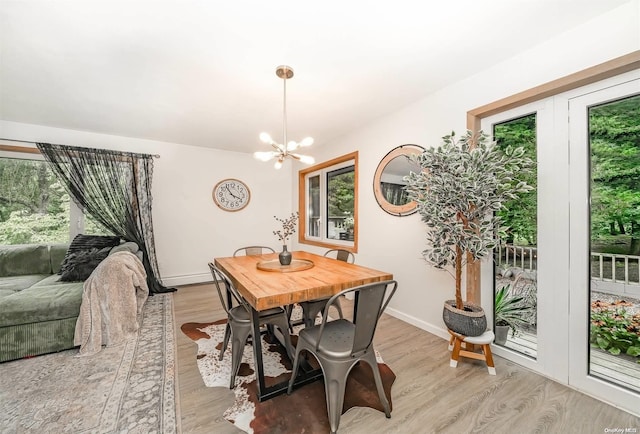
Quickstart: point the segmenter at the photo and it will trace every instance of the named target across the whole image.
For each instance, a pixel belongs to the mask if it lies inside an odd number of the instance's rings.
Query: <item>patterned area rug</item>
[[[245,432],[256,434],[312,433],[329,432],[324,386],[323,381],[317,381],[294,390],[291,396],[284,394],[263,402],[258,402],[254,369],[252,344],[245,345],[242,361],[234,390],[235,400],[231,407],[226,410],[223,417]],[[182,331],[198,344],[197,363],[206,387],[229,387],[231,360],[231,345],[227,348],[222,361],[217,360],[224,335],[226,321],[222,320],[212,323],[186,323],[181,326]],[[384,411],[377,394],[371,370],[366,363],[360,363],[352,370],[347,383],[343,414],[352,407],[370,407],[380,411]],[[291,363],[281,345],[268,342],[263,335],[262,342],[266,385],[290,379]],[[390,389],[396,377],[389,367],[377,357],[387,398],[391,404]],[[292,336],[295,345],[298,336]]]
[[[143,321],[137,337],[119,346],[105,348],[97,354],[87,357],[76,357],[77,349],[0,364],[0,433],[174,433],[178,431],[175,399],[174,338],[172,303],[172,294],[150,296],[143,309]]]

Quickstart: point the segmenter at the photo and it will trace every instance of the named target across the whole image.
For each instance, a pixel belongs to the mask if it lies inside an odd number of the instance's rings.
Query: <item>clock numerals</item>
[[[250,192],[246,185],[240,181],[236,180],[224,180],[219,182],[214,189],[214,200],[218,206],[224,210],[231,211],[237,211],[243,209],[248,204],[250,197]]]

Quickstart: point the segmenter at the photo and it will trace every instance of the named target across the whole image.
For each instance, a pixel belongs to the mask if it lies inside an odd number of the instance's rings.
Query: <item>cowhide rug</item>
[[[284,394],[263,402],[258,402],[257,396],[252,347],[250,339],[244,350],[242,362],[236,379],[235,402],[224,412],[223,417],[243,431],[256,434],[267,433],[317,433],[330,431],[327,413],[324,386],[323,381],[317,381],[294,390],[291,395]],[[181,330],[198,345],[197,363],[205,385],[209,387],[229,387],[231,360],[231,343],[227,349],[221,362],[218,358],[224,335],[226,320],[222,320],[212,323],[186,323],[181,326]],[[383,408],[379,400],[371,370],[367,363],[359,363],[351,372],[348,379],[343,410],[343,414],[352,407],[370,407],[383,412]],[[267,385],[290,379],[291,364],[281,344],[267,342],[263,334],[262,343],[265,378]],[[386,395],[391,405],[390,389],[396,377],[389,367],[380,359],[377,353],[378,362]],[[291,336],[294,346],[298,336]],[[309,361],[315,361],[311,355]]]

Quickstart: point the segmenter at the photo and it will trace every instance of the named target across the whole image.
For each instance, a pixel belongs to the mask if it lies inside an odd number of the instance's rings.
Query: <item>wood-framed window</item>
[[[358,152],[353,152],[299,171],[299,212],[300,216],[298,241],[301,243],[330,248],[343,248],[357,253],[358,225]]]

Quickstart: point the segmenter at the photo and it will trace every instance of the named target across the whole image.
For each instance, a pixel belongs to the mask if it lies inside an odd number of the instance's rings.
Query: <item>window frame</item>
[[[358,252],[358,193],[359,176],[358,163],[358,151],[343,155],[310,167],[303,169],[298,172],[298,194],[299,222],[298,243],[328,248],[340,248],[348,250],[354,253]],[[310,238],[307,234],[308,185],[307,181],[310,176],[314,176],[319,173],[321,177],[320,184],[322,189],[322,185],[326,184],[326,174],[341,167],[346,163],[353,161],[354,171],[354,210],[353,214],[354,220],[354,232],[353,241],[334,240],[326,238],[326,226],[323,226],[323,236]],[[326,192],[321,194],[321,206],[326,210]]]

